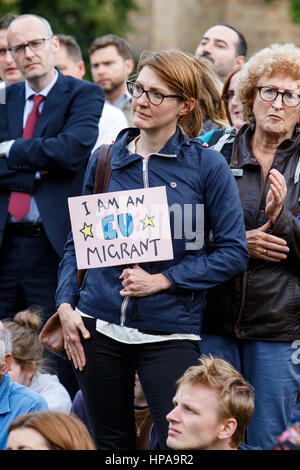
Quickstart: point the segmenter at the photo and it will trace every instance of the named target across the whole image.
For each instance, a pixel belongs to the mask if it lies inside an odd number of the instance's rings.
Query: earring
[[[255,117],[253,114],[249,116],[249,125],[252,131],[253,130],[254,132],[255,128]]]

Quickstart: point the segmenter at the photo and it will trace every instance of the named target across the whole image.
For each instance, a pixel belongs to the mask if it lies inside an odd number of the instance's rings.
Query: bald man
[[[54,54],[59,48],[59,40],[53,33],[47,20],[34,15],[20,15],[13,20],[7,31],[8,49],[25,81],[14,84],[6,88],[6,104],[0,104],[0,302],[0,318],[10,317],[16,312],[35,304],[41,305],[51,316],[55,311],[55,295],[58,265],[63,253],[65,243],[70,227],[67,198],[80,194],[87,159],[98,135],[98,124],[104,101],[104,94],[99,86],[63,75],[54,68]]]

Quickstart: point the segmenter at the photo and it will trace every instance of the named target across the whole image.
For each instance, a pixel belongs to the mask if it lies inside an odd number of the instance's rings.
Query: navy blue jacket
[[[11,191],[23,191],[34,195],[47,236],[58,255],[62,256],[67,237],[70,230],[70,225],[67,198],[73,196],[80,195],[82,187],[87,160],[98,136],[98,124],[104,102],[104,94],[101,88],[94,84],[63,75],[59,72],[59,77],[47,96],[34,133],[34,137],[29,139],[22,138],[23,126],[23,117],[25,98],[25,86],[24,82],[12,85],[6,89],[6,104],[0,104],[0,142],[15,139],[9,153],[9,158],[0,158],[0,245],[4,232],[8,214],[7,209]],[[38,170],[41,174],[41,180],[35,179],[35,175]]]
[[[137,154],[130,154],[126,145],[139,133],[139,129],[126,129],[120,133],[113,147],[112,158],[112,174],[107,192],[158,186],[165,186],[169,208],[174,205],[179,205],[184,213],[184,204],[204,204],[205,221],[204,226],[204,246],[200,249],[187,249],[185,234],[179,239],[174,238],[174,221],[171,213],[171,229],[173,241],[174,260],[139,264],[149,273],[164,273],[172,282],[172,288],[153,295],[124,301],[119,292],[122,288],[119,278],[124,266],[96,268],[89,269],[86,274],[80,292],[76,284],[76,262],[72,235],[70,235],[65,248],[65,253],[59,269],[59,280],[56,298],[57,307],[64,302],[68,302],[85,313],[112,323],[121,324],[141,330],[170,333],[187,333],[200,334],[201,321],[206,299],[206,289],[216,285],[244,270],[247,264],[248,254],[242,210],[235,180],[223,156],[215,151],[203,148],[196,140],[187,138],[179,129],[160,152],[149,157],[143,174],[143,158]],[[90,159],[85,178],[83,194],[91,194],[93,190],[98,151],[95,151]],[[214,239],[213,249],[209,248],[209,232],[212,231]],[[195,211],[193,211],[193,220],[195,228]]]

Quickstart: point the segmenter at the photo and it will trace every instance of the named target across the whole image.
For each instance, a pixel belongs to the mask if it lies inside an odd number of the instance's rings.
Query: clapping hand
[[[265,212],[270,221],[274,225],[282,209],[284,201],[286,196],[287,190],[286,182],[284,176],[280,172],[275,169],[271,169],[268,176],[270,183],[270,188],[267,195],[266,200],[266,205]]]

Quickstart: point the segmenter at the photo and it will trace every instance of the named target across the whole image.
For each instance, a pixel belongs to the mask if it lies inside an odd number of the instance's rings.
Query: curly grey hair
[[[299,82],[300,88],[300,48],[292,43],[288,43],[282,44],[276,43],[259,51],[251,57],[247,63],[242,68],[240,74],[236,92],[237,98],[241,104],[241,110],[244,119],[249,125],[251,120],[253,104],[257,91],[256,87],[260,78],[263,76],[270,77],[278,72],[286,74]]]

